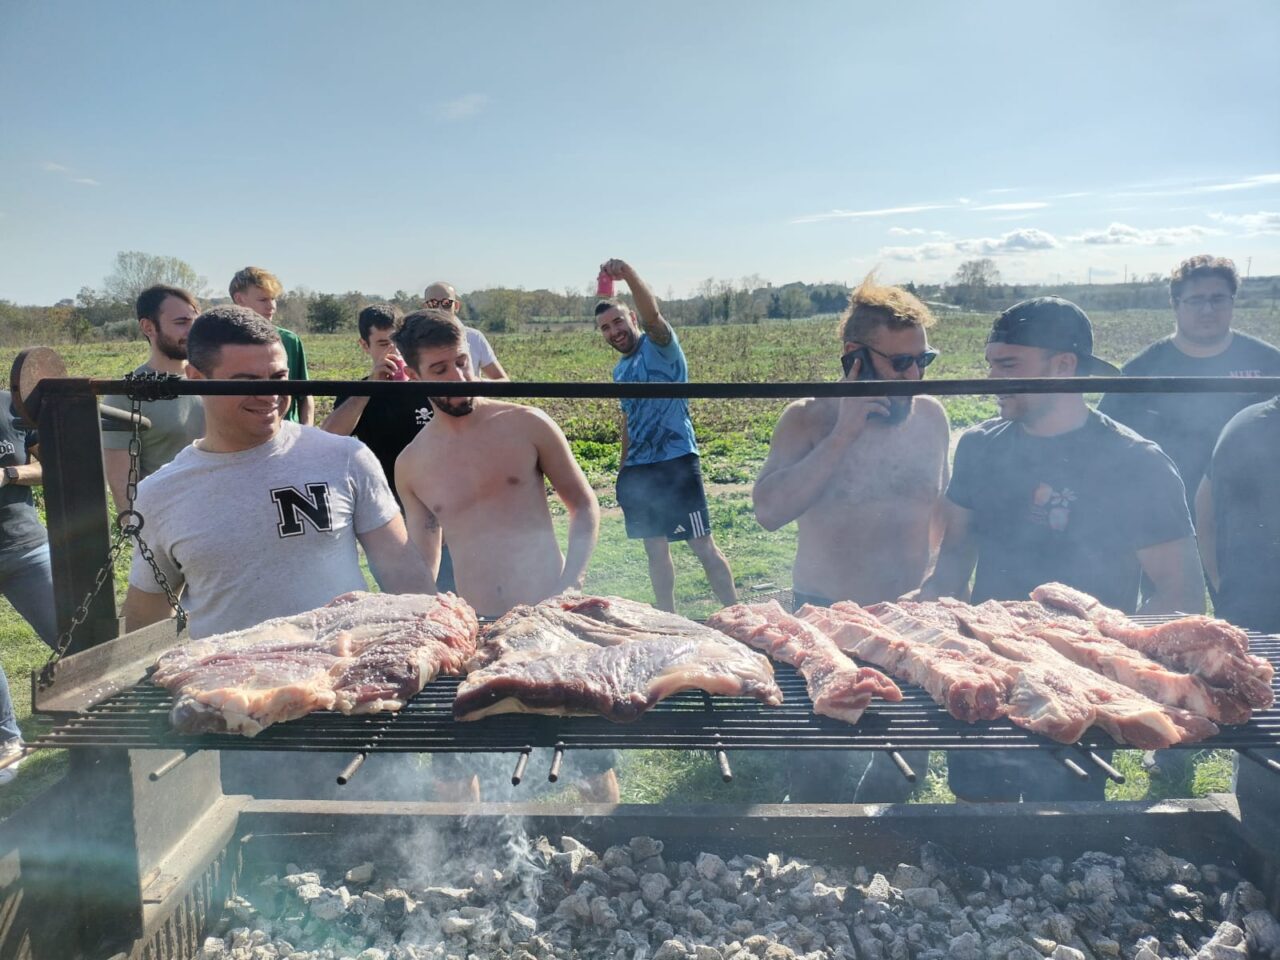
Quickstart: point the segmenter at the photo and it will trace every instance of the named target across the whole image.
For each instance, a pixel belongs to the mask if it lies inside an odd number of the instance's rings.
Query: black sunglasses
[[[927,349],[919,355],[904,354],[889,355],[866,344],[866,349],[886,359],[894,371],[900,373],[904,372],[914,365],[922,371],[932,363],[939,355],[939,351],[932,349]]]
[[[441,308],[447,308],[456,305],[458,301],[451,298],[432,298],[425,301],[425,306],[432,309]]]

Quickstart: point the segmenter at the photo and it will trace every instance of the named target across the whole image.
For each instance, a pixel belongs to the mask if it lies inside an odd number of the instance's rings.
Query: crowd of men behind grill
[[[794,604],[900,598],[1022,599],[1040,582],[1063,581],[1124,612],[1203,612],[1207,585],[1217,615],[1257,631],[1280,632],[1280,594],[1272,583],[1280,561],[1280,399],[1242,393],[1109,393],[1094,410],[1082,394],[997,394],[1000,415],[963,432],[953,450],[944,406],[931,396],[805,399],[786,407],[753,492],[757,520],[769,531],[797,521]],[[159,569],[183,594],[193,638],[233,630],[321,605],[342,592],[364,588],[357,542],[383,591],[455,590],[487,617],[582,586],[600,528],[598,502],[559,425],[536,407],[489,398],[398,395],[342,394],[317,428],[311,400],[273,393],[145,402],[137,502]],[[687,542],[724,605],[738,599],[729,563],[715,543],[687,399],[626,399],[616,493],[628,537],[643,541],[656,605],[675,607],[671,542]],[[272,273],[248,266],[229,284],[233,304],[204,310],[186,290],[156,285],[137,298],[137,316],[151,353],[136,372],[249,382],[307,378],[303,343],[271,321],[282,286]],[[1231,327],[1239,277],[1231,260],[1204,255],[1180,262],[1169,282],[1175,329],[1127,362],[1129,376],[1279,376],[1280,349]],[[460,300],[450,284],[428,286],[423,308],[405,317],[389,304],[370,304],[358,314],[359,340],[372,379],[454,383],[507,376],[483,334],[459,322]],[[46,643],[54,640],[48,549],[29,492],[41,479],[35,435],[9,416],[0,431],[3,591]],[[1122,372],[1094,356],[1092,325],[1082,309],[1058,297],[1041,297],[1014,304],[994,318],[985,349],[989,378],[1072,377]],[[839,332],[845,380],[918,380],[938,354],[927,343],[934,316],[915,295],[869,277],[853,292]],[[614,258],[601,271],[626,284],[632,299],[602,299],[595,307],[596,327],[618,356],[612,377],[619,382],[687,382],[688,370],[680,340],[635,267]],[[966,800],[1101,798],[1101,778],[1082,781],[1039,751],[963,751],[949,756],[950,788]],[[789,798],[797,800],[902,800],[911,787],[886,758],[821,752],[787,754]],[[124,612],[130,631],[173,615],[150,567],[135,555]],[[103,463],[117,509],[128,507],[129,433],[105,433]],[[617,799],[612,755],[592,751],[579,770],[586,797]],[[6,685],[2,690],[0,736],[8,753],[22,748]],[[443,795],[469,779],[465,761],[438,757]],[[548,483],[568,515],[567,547],[562,554],[548,505]],[[1146,761],[1155,773],[1177,777],[1188,752],[1172,751]],[[127,409],[128,397],[104,398]]]

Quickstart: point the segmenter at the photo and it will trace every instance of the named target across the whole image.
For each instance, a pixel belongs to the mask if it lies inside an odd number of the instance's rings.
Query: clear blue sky
[[[203,2],[0,0],[0,299],[48,303],[100,284],[120,249],[181,256],[222,292],[233,270],[251,262],[274,270],[289,287],[388,294],[446,278],[464,290],[493,285],[581,289],[608,255],[631,259],[660,294],[688,292],[706,277],[851,282],[876,265],[890,281],[945,279],[963,259],[991,254],[1008,280],[1110,280],[1129,273],[1165,272],[1181,257],[1204,250],[1231,256],[1255,275],[1280,272],[1280,4],[1269,0],[1215,4],[1153,0],[1046,2],[649,2],[643,3]]]

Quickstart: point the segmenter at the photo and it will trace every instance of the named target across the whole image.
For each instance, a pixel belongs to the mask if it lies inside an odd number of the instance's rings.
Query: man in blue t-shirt
[[[719,601],[727,606],[738,601],[730,567],[712,537],[697,447],[686,398],[621,400],[625,421],[616,496],[622,510],[628,538],[644,540],[657,607],[674,612],[674,570],[668,543],[686,540],[703,567]],[[674,330],[662,316],[652,291],[627,262],[613,258],[602,265],[602,271],[628,285],[643,327],[642,333],[631,310],[618,299],[602,300],[595,307],[596,324],[607,343],[622,355],[613,371],[614,382],[652,382],[683,383],[688,381],[687,363]]]

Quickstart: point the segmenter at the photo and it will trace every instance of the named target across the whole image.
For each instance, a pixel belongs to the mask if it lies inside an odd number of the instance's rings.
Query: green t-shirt
[[[140,479],[150,475],[169,462],[188,444],[203,436],[205,424],[203,405],[199,396],[180,396],[170,400],[143,401],[140,412],[151,420],[152,427],[139,432],[141,447],[139,469]],[[130,430],[103,431],[103,449],[128,449],[131,436]],[[131,410],[131,402],[127,396],[107,395],[102,398],[103,404],[125,411]],[[146,363],[135,369],[135,374],[152,374],[157,372]]]
[[[309,377],[303,343],[296,333],[283,327],[277,327],[287,358],[289,374],[289,379],[296,380],[308,380]],[[298,407],[299,397],[293,397],[285,418],[294,422],[299,422]]]

